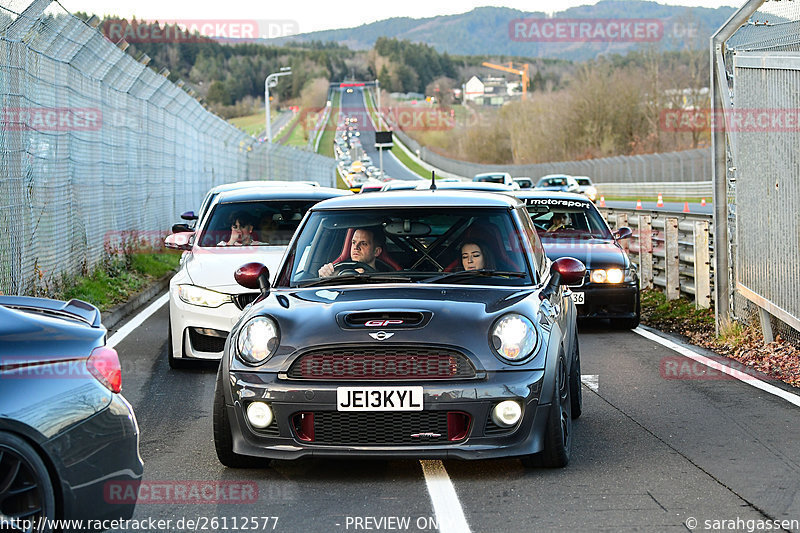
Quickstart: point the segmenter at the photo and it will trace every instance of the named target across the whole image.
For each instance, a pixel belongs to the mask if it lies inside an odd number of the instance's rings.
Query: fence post
[[[773,330],[771,324],[770,315],[764,308],[760,307],[758,309],[759,313],[759,317],[763,335],[764,344],[768,344],[774,341],[774,335]]]
[[[616,230],[624,226],[628,226],[628,215],[623,213],[618,213],[616,216]],[[628,240],[626,239],[622,241],[621,240],[620,244],[623,249],[626,253],[628,252],[629,244]]]
[[[644,289],[649,289],[653,288],[653,258],[651,215],[639,215],[639,255],[640,277],[640,286]]]
[[[706,309],[710,307],[711,298],[710,277],[709,231],[709,226],[707,221],[696,221],[694,225],[694,270],[695,292],[695,304],[696,308]]]
[[[667,300],[674,300],[680,298],[679,260],[680,256],[678,242],[678,229],[679,223],[677,217],[667,217],[665,221],[665,254],[666,294]]]

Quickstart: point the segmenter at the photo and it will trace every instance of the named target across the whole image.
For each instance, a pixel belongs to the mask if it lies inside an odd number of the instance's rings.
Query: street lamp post
[[[286,76],[291,74],[291,67],[281,67],[281,71],[276,73],[269,74],[265,80],[265,104],[266,142],[272,143],[271,130],[270,101],[269,100],[269,88],[277,86],[278,78],[282,76]]]

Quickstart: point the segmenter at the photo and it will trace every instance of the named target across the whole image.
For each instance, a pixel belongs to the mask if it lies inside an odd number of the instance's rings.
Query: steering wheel
[[[337,276],[348,274],[359,274],[356,269],[360,268],[364,270],[364,273],[368,273],[377,272],[377,270],[366,263],[355,261],[343,261],[334,265],[334,274]]]

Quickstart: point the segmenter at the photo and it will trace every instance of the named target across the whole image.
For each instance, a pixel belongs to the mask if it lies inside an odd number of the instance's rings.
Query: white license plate
[[[573,302],[577,305],[581,305],[584,304],[585,300],[584,296],[585,292],[577,292],[573,291],[572,294],[572,298]]]
[[[337,411],[421,411],[423,407],[423,387],[419,386],[412,387],[337,387]]]

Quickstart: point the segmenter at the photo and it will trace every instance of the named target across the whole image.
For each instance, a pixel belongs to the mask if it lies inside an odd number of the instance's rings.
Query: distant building
[[[483,97],[484,93],[484,83],[476,76],[472,76],[466,83],[465,88],[465,92],[464,97],[465,101],[474,101],[478,99]]]
[[[471,101],[481,105],[486,105],[499,106],[511,99],[519,97],[520,91],[520,82],[514,82],[510,83],[503,77],[487,77],[483,79],[473,75],[466,83],[464,97],[465,101]]]

